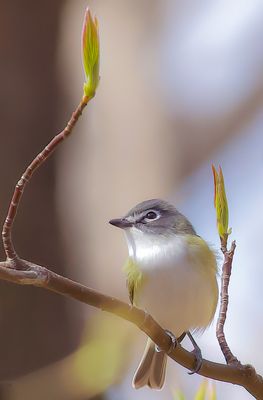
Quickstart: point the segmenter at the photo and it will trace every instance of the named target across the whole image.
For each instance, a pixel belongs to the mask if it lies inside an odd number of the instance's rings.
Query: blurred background
[[[212,162],[223,167],[230,211],[230,225],[234,229],[231,238],[238,240],[230,289],[230,304],[225,334],[233,351],[243,363],[251,363],[262,373],[261,339],[263,334],[262,270],[261,249],[262,245],[263,163],[263,4],[261,0],[202,0],[108,0],[0,1],[0,119],[1,123],[0,176],[1,222],[5,216],[14,185],[29,162],[57,132],[63,129],[70,115],[82,96],[83,75],[80,52],[80,39],[84,12],[87,5],[97,14],[100,25],[101,49],[101,82],[96,96],[83,115],[73,135],[35,176],[25,193],[17,219],[14,235],[17,251],[22,257],[50,267],[55,271],[108,294],[127,300],[125,279],[121,269],[127,255],[126,243],[122,234],[107,223],[109,219],[120,216],[141,200],[159,197],[172,201],[193,223],[196,229],[215,249],[219,248],[213,204]],[[0,398],[6,400],[42,399],[57,400],[122,400],[173,399],[173,392],[180,388],[188,399],[192,399],[201,381],[199,376],[188,376],[185,369],[169,361],[166,385],[162,392],[132,389],[131,381],[144,347],[145,336],[128,323],[44,290],[0,282]],[[215,324],[198,340],[205,358],[223,362],[215,336]],[[242,388],[216,382],[218,399],[233,399],[246,400],[252,398]]]

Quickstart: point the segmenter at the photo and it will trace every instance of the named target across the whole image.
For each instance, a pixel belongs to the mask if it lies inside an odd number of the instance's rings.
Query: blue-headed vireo
[[[111,224],[124,229],[128,245],[129,256],[125,269],[127,276],[127,285],[131,302],[148,312],[162,327],[171,331],[176,339],[187,333],[190,335],[193,345],[195,343],[189,332],[195,330],[203,330],[211,323],[216,309],[218,298],[218,289],[216,277],[217,267],[215,255],[204,240],[198,236],[190,222],[173,206],[162,200],[154,199],[140,203],[128,212],[123,218],[110,220]],[[136,389],[146,385],[152,388],[161,389],[164,383],[167,355],[158,349],[152,341],[148,339],[145,351],[139,366],[134,375],[133,385]]]

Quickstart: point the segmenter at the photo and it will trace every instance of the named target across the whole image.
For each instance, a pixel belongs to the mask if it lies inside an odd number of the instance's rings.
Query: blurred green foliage
[[[194,400],[216,400],[216,391],[215,386],[216,385],[212,384],[209,385],[209,383],[205,378],[201,383],[195,395]],[[181,390],[176,390],[173,395],[173,400],[187,400],[185,396]]]
[[[71,371],[73,380],[82,387],[84,392],[89,393],[102,393],[110,386],[117,383],[122,379],[126,369],[126,364],[128,364],[130,344],[134,341],[131,332],[130,325],[123,323],[122,319],[114,318],[106,314],[97,315],[90,319],[87,328],[87,332],[83,338],[82,344],[74,354]]]

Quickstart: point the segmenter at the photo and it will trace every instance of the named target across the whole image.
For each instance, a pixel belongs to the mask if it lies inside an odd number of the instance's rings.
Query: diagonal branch
[[[123,302],[113,297],[102,294],[81,284],[59,275],[46,268],[18,258],[0,263],[0,279],[23,285],[31,285],[40,287],[57,293],[90,305],[118,316],[134,324],[145,333],[161,348],[168,353],[171,346],[170,337],[150,315],[139,309]],[[253,367],[240,365],[239,367],[211,362],[207,360],[203,360],[202,366],[198,373],[203,376],[217,380],[239,385],[244,387],[249,393],[257,399],[263,400],[263,378],[257,374]],[[177,347],[168,355],[174,360],[191,371],[195,365],[195,357],[192,353],[184,350],[179,343]]]
[[[34,173],[48,158],[61,142],[63,142],[71,133],[78,120],[81,115],[83,110],[87,104],[90,99],[86,96],[83,96],[82,100],[72,115],[64,130],[55,136],[50,142],[34,159],[27,168],[16,185],[10,204],[8,211],[7,216],[4,223],[2,233],[3,244],[7,259],[12,260],[18,258],[12,241],[12,228],[24,189]]]

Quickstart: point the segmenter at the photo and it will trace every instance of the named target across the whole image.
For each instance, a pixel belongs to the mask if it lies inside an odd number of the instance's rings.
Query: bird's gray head
[[[195,234],[195,231],[193,227],[186,217],[181,214],[174,206],[160,199],[152,199],[140,203],[133,208],[122,218],[110,220],[109,223],[123,229],[128,229],[133,227],[145,233],[161,235],[176,234]]]

